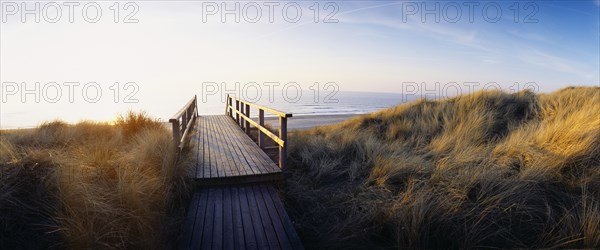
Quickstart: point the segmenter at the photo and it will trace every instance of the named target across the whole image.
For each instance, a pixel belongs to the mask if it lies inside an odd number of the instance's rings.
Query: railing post
[[[232,101],[231,97],[228,97],[228,108],[229,116],[233,118],[232,109]]]
[[[240,121],[239,113],[236,112],[236,121],[239,127]],[[238,111],[239,109],[240,104],[239,100],[236,99],[236,111]]]
[[[258,129],[258,144],[261,149],[264,145],[264,135],[260,129]],[[259,110],[259,117],[258,119],[260,127],[264,127],[264,110],[260,109]]]
[[[229,115],[229,95],[228,93],[226,97],[226,101],[225,105],[226,103],[225,115]]]
[[[175,120],[177,121],[172,121],[172,128],[174,143],[175,147],[179,147],[180,141],[180,131],[179,120]]]
[[[195,111],[194,116],[197,117],[198,117],[198,110],[199,112],[198,108],[197,99],[197,95],[195,95],[194,98],[195,102],[194,100],[195,107]]]
[[[245,112],[244,112],[246,117],[249,118],[250,118],[250,106],[249,104],[245,104]],[[245,121],[245,133],[248,134],[250,133],[250,125],[249,121],[248,121],[244,119]]]
[[[279,135],[280,139],[284,142],[284,146],[279,146],[279,168],[283,170],[285,166],[287,150],[287,118],[285,117],[281,117],[280,115],[280,124]]]
[[[181,127],[182,125],[182,131],[185,131],[187,126],[188,119],[187,116],[188,110],[186,109],[182,117],[181,116],[182,122]]]

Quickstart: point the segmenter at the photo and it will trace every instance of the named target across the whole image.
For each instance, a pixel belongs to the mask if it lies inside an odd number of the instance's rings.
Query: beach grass
[[[0,140],[0,232],[0,248],[46,248],[50,247],[78,249],[117,248],[144,248],[148,249],[165,248],[169,233],[169,214],[176,206],[179,196],[186,193],[183,170],[176,167],[177,161],[170,131],[160,122],[144,113],[129,112],[119,116],[112,122],[82,122],[72,125],[59,121],[47,122],[33,129],[1,131]]]
[[[339,124],[294,132],[289,136],[290,144],[284,194],[286,206],[307,248],[443,248],[600,248],[600,87],[570,87],[548,94],[537,94],[527,91],[516,93],[482,92],[440,100],[420,100],[348,120]]]

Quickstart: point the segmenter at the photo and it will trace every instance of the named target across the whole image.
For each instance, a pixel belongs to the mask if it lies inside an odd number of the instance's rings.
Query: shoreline
[[[314,127],[333,124],[338,123],[357,116],[363,115],[365,114],[341,114],[327,115],[301,115],[295,116],[288,118],[287,123],[288,131],[301,130],[309,129]],[[270,125],[275,128],[279,127],[278,121],[279,117],[265,117],[265,123]],[[257,121],[257,117],[253,119]]]

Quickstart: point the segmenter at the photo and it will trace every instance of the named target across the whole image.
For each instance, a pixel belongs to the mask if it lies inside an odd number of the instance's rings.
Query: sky
[[[233,91],[243,92],[250,83],[257,83],[263,92],[268,84],[277,83],[276,97],[290,83],[306,92],[318,86],[319,91],[328,91],[324,86],[328,83],[335,85],[337,91],[404,93],[434,92],[438,95],[453,95],[492,86],[509,92],[529,88],[541,92],[549,92],[571,85],[600,85],[600,1],[501,1],[479,2],[445,1],[347,1],[343,2],[309,1],[266,2],[262,1],[133,1],[128,4],[114,1],[76,2],[72,7],[60,2],[28,1],[2,1],[2,21],[0,25],[0,106],[0,127],[32,126],[44,120],[58,118],[73,121],[80,119],[110,119],[117,112],[129,109],[142,109],[162,117],[174,112],[193,95],[220,94]]]

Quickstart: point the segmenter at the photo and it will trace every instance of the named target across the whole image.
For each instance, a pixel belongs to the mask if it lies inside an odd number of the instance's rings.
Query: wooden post
[[[225,115],[229,115],[229,97],[228,93],[226,97],[226,101],[225,105],[226,103]]]
[[[281,117],[280,115],[280,122],[279,135],[280,139],[284,142],[284,145],[279,147],[279,168],[283,170],[285,166],[287,150],[286,151],[287,145],[287,118],[285,117]]]
[[[233,100],[230,96],[229,105],[230,103],[230,114],[233,119]]]
[[[172,127],[174,143],[175,147],[179,147],[180,141],[180,131],[179,120],[177,120],[172,122]]]
[[[236,112],[236,121],[239,126],[240,119],[239,114],[239,113]],[[236,100],[236,111],[240,110],[239,109],[240,104],[239,100]]]
[[[258,129],[258,144],[261,149],[264,145],[264,135],[260,129]],[[264,110],[260,109],[259,110],[259,117],[258,119],[260,127],[264,127]]]
[[[250,106],[249,104],[245,104],[245,111],[244,113],[246,117],[250,118]],[[248,134],[250,133],[250,125],[249,121],[245,120],[245,133]]]
[[[186,128],[188,120],[187,118],[188,110],[186,109],[185,113],[184,111],[182,118],[181,116],[182,121],[182,125],[181,123],[182,129],[180,130],[185,131],[186,129]]]
[[[194,116],[197,117],[198,117],[198,108],[197,99],[197,95],[195,95],[194,98],[195,102],[194,100],[195,106],[195,111]]]

